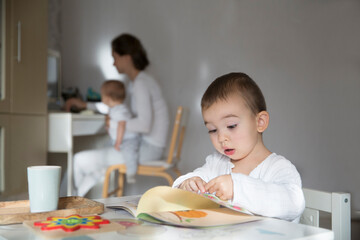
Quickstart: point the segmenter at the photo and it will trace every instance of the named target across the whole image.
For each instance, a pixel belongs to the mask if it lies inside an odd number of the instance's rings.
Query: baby
[[[101,97],[103,103],[109,106],[109,123],[108,132],[114,144],[114,148],[122,153],[124,157],[125,162],[127,169],[127,173],[126,175],[128,183],[134,183],[137,169],[137,154],[130,152],[134,149],[138,149],[135,147],[129,147],[127,145],[138,146],[139,142],[138,134],[131,132],[125,130],[126,125],[126,121],[132,118],[132,116],[130,112],[123,102],[125,99],[125,87],[123,83],[119,81],[115,80],[109,80],[104,82],[101,88]]]

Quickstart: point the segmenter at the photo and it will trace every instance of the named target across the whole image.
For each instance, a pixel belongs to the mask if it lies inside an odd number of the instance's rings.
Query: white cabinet
[[[73,137],[78,136],[85,136],[102,134],[106,134],[105,123],[105,116],[100,114],[92,115],[86,115],[67,113],[49,113],[48,118],[48,123],[49,127],[48,132],[48,152],[63,152],[67,153],[67,165],[68,173],[67,175],[68,179],[67,192],[68,196],[72,196],[73,168]]]

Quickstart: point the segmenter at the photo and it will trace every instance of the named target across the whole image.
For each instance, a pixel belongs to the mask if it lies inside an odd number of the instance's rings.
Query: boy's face
[[[209,135],[212,142],[217,151],[229,157],[233,160],[240,160],[252,154],[256,148],[261,142],[261,135],[258,130],[257,117],[251,111],[241,97],[237,95],[230,95],[226,101],[222,100],[218,101],[202,112],[205,125],[209,131]]]

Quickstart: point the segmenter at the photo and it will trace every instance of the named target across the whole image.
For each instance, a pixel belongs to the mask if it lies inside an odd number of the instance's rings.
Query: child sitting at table
[[[301,178],[294,165],[284,157],[268,150],[263,142],[262,135],[269,123],[269,118],[264,97],[259,87],[250,77],[243,73],[229,73],[218,78],[212,82],[203,95],[201,102],[202,114],[205,125],[208,130],[211,142],[217,151],[207,157],[204,165],[185,175],[180,176],[172,186],[194,192],[206,192],[213,193],[222,200],[230,200],[231,204],[243,207],[255,214],[298,222],[305,206],[304,196],[302,190]]]

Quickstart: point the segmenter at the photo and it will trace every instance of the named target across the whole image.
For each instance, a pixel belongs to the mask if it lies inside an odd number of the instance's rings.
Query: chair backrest
[[[183,107],[184,106],[178,106],[176,113],[173,129],[171,137],[168,155],[167,159],[167,163],[170,164],[180,160],[183,141],[184,139],[184,135],[186,130],[186,126],[188,117],[188,109]]]
[[[349,193],[331,192],[327,192],[304,188],[303,189],[305,198],[306,206],[305,210],[301,217],[300,222],[301,223],[312,226],[319,227],[319,211],[331,213],[332,230],[334,233],[334,240],[351,240],[351,210],[350,195]]]

